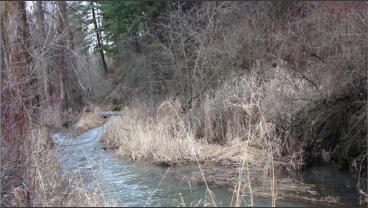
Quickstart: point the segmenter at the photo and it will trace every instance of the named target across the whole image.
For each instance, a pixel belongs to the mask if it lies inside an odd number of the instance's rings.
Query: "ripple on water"
[[[189,183],[185,180],[181,181],[172,176],[178,173],[187,173],[192,174],[191,171],[197,169],[197,166],[190,166],[179,168],[171,168],[170,172],[162,182],[159,188],[157,187],[166,172],[167,168],[162,168],[152,164],[142,163],[134,163],[117,158],[109,151],[103,150],[99,138],[104,127],[102,126],[88,131],[81,135],[75,138],[67,138],[67,132],[60,132],[53,135],[53,139],[55,143],[55,151],[59,153],[61,165],[63,170],[79,172],[82,176],[86,187],[90,187],[97,182],[105,194],[108,199],[117,199],[116,206],[144,206],[150,197],[148,205],[155,206],[181,206],[180,192],[185,202],[188,206],[192,202],[197,202],[204,199],[206,189],[203,185],[199,185],[195,183]],[[220,188],[211,188],[215,195],[218,201],[222,201],[224,206],[229,206],[232,198],[232,193]],[[314,206],[315,204],[289,200],[285,201],[279,199],[276,204],[279,206]],[[317,169],[312,172],[292,176],[307,181],[313,181],[313,174],[321,174]],[[255,199],[255,206],[270,206],[272,200],[256,197]],[[323,172],[320,181],[314,181],[323,184],[322,182],[330,180],[328,184],[334,184],[328,172]],[[341,195],[350,199],[357,195],[347,193]],[[354,182],[348,177],[344,185]],[[335,180],[343,180],[335,175]],[[335,187],[341,187],[341,183]]]

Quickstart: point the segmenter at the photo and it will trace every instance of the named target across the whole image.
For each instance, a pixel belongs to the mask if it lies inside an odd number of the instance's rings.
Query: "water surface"
[[[76,172],[81,173],[84,186],[91,189],[95,188],[97,184],[109,201],[116,201],[115,206],[183,206],[184,203],[187,206],[198,204],[202,207],[206,202],[206,187],[202,184],[190,182],[183,175],[182,180],[178,180],[178,174],[184,170],[193,169],[198,169],[196,165],[166,168],[147,163],[135,163],[117,157],[111,152],[103,149],[99,139],[104,127],[99,127],[88,131],[81,135],[75,138],[69,138],[65,131],[54,134],[55,150],[60,155],[61,167],[63,171]],[[311,183],[319,184],[321,191],[327,195],[332,195],[340,197],[346,202],[346,205],[358,205],[358,196],[355,189],[356,180],[351,175],[322,168],[311,168],[306,171],[295,173],[292,177]],[[232,193],[222,188],[210,187],[216,197],[218,206],[231,206]],[[284,200],[278,199],[276,205],[279,206],[316,206],[317,204],[302,201]],[[271,198],[254,198],[254,206],[271,206]],[[242,205],[249,204],[249,198],[245,198]]]

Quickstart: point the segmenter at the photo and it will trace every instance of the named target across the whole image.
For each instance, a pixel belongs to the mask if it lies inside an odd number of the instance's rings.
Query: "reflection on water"
[[[206,190],[205,186],[189,182],[183,178],[183,180],[178,180],[172,176],[176,172],[180,172],[183,167],[163,168],[155,165],[144,163],[134,163],[118,158],[112,152],[103,150],[98,138],[104,127],[100,127],[91,130],[74,139],[68,138],[66,132],[59,132],[54,135],[55,149],[60,155],[60,159],[63,170],[71,172],[80,171],[82,176],[85,187],[91,187],[97,183],[105,194],[106,198],[110,200],[116,200],[116,206],[182,206],[184,202],[188,207],[192,203],[202,206],[207,203],[205,198]],[[325,191],[327,195],[331,184],[334,186],[356,184],[356,181],[346,175],[342,176],[334,173],[332,178],[331,173],[327,171],[318,172],[318,169],[311,169],[303,173],[299,173],[293,177],[300,178],[307,182],[315,182],[321,184],[321,187],[327,187]],[[232,193],[223,189],[210,187],[216,197],[219,206],[229,206],[232,198]],[[314,206],[314,204],[295,201],[287,201],[277,200],[277,206]],[[271,199],[255,198],[254,200],[255,206],[271,206]],[[357,195],[344,193],[340,196],[349,199],[357,199]],[[196,168],[196,166],[192,166],[189,168]],[[341,182],[345,184],[337,184]]]
[[[327,167],[312,167],[300,172],[295,173],[294,177],[303,181],[307,183],[317,184],[318,192],[322,194],[322,196],[326,196],[333,195],[334,197],[338,197],[342,201],[347,204],[354,205],[358,206],[358,196],[357,192],[356,185],[358,181],[357,178],[357,174],[353,175],[347,171],[345,172],[334,169]],[[343,186],[343,190],[341,190]]]

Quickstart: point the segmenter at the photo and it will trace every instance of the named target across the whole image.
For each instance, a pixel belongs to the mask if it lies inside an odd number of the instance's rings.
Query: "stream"
[[[135,206],[183,206],[184,203],[187,206],[204,206],[207,202],[205,197],[206,193],[206,186],[202,184],[188,182],[183,174],[183,180],[178,180],[177,175],[191,169],[198,169],[197,165],[176,166],[171,168],[158,166],[150,163],[134,163],[124,159],[116,157],[113,152],[104,150],[102,145],[99,140],[99,136],[103,131],[104,125],[90,130],[75,138],[69,138],[67,131],[62,131],[54,134],[53,138],[55,145],[54,150],[59,156],[62,171],[75,172],[79,171],[82,177],[84,186],[91,189],[97,185],[104,194],[108,201],[113,202],[114,206],[122,206],[126,207]],[[355,188],[357,180],[352,174],[336,171],[321,167],[311,168],[294,174],[291,176],[306,183],[316,183],[323,193],[341,198],[344,206],[359,206],[358,201],[358,195]],[[232,199],[232,193],[223,188],[209,186],[216,198],[218,206],[230,206]],[[322,206],[320,204],[302,201],[278,199],[275,206]],[[254,197],[254,206],[271,206],[271,199],[263,197]],[[242,201],[242,206],[246,203]]]

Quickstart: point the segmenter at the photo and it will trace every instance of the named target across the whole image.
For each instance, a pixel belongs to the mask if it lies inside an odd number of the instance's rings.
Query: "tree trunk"
[[[104,39],[102,35],[101,29],[100,29],[102,26],[101,19],[101,15],[96,15],[96,20],[99,34],[100,40],[102,46],[106,43],[102,42],[104,41]],[[98,8],[96,8],[95,12],[97,12],[97,14],[100,12]]]
[[[81,91],[82,87],[80,86],[78,70],[78,65],[76,61],[76,58],[74,50],[75,49],[74,38],[74,33],[72,29],[71,23],[68,16],[67,10],[65,10],[63,14],[64,23],[68,28],[68,39],[67,37],[68,45],[68,49],[66,53],[66,56],[68,61],[67,65],[69,70],[67,74],[69,75],[67,81],[68,81],[67,88],[67,94],[70,102],[69,103],[71,107],[73,110],[77,110],[81,109],[82,105],[82,93]]]
[[[141,50],[139,45],[137,32],[133,32],[133,39],[135,47],[136,52],[139,53],[141,52]]]
[[[24,66],[26,70],[22,70],[22,76],[28,76],[29,80],[26,81],[27,85],[26,89],[28,92],[28,98],[26,101],[26,105],[31,107],[39,105],[40,99],[39,100],[38,85],[37,74],[34,74],[32,68],[32,63],[31,65],[32,60],[30,55],[28,51],[29,51],[29,43],[28,39],[29,35],[29,28],[27,18],[26,8],[25,1],[19,1],[18,4],[18,9],[20,20],[20,38],[22,58],[24,62]],[[36,109],[31,109],[29,110],[33,111]]]
[[[43,87],[43,93],[44,101],[43,105],[48,108],[50,109],[51,105],[50,100],[51,95],[50,94],[49,80],[48,73],[48,64],[46,63],[40,63],[41,71],[42,69]],[[43,1],[37,1],[37,19],[38,31],[41,36],[42,40],[46,40],[46,37],[44,25],[44,16],[43,7],[42,5]],[[44,57],[43,45],[42,41],[38,41],[38,46],[41,51],[40,54],[41,58]]]
[[[6,80],[12,85],[9,94],[10,93],[14,102],[19,104],[14,106],[15,114],[11,115],[18,119],[26,118],[25,109],[25,104],[24,94],[26,94],[26,90],[20,82],[24,82],[25,75],[28,60],[27,59],[29,54],[24,51],[25,40],[26,36],[24,29],[22,25],[22,11],[20,11],[21,5],[17,4],[20,2],[1,2],[1,29],[3,37],[3,42],[5,51],[6,67],[7,72],[6,75],[7,75]],[[14,24],[14,20],[20,22],[20,24]]]
[[[108,68],[105,59],[104,52],[102,48],[102,46],[100,34],[99,29],[98,27],[95,13],[94,4],[95,3],[91,2],[92,8],[93,21],[96,34],[97,40],[97,47],[100,53],[103,65],[103,67],[106,75],[108,72]]]
[[[30,64],[31,60],[28,52],[27,51],[28,43],[27,38],[28,40],[28,34],[29,30],[26,12],[25,5],[25,1],[19,1],[18,4],[18,9],[20,17],[20,24],[21,22],[20,28],[22,48],[23,55],[27,65]]]
[[[23,51],[27,36],[22,32],[22,12],[20,8],[19,2],[11,2],[1,1],[1,22],[2,42],[4,50],[4,60],[1,64],[4,66],[1,70],[1,91],[1,106],[2,110],[1,115],[1,128],[2,132],[1,141],[2,149],[5,150],[0,161],[14,161],[21,162],[22,156],[20,151],[18,151],[23,143],[24,134],[29,127],[29,120],[26,111],[26,101],[28,90],[26,85],[28,84],[26,73],[29,73],[30,69],[27,64],[27,52]]]
[[[64,1],[57,1],[59,12],[57,12],[57,31],[59,38],[59,43],[60,49],[59,47],[57,58],[58,56],[58,76],[59,80],[60,96],[60,100],[61,100],[60,104],[60,108],[63,112],[69,108],[69,104],[68,99],[66,88],[67,88],[66,83],[67,70],[66,59],[66,54],[65,49],[67,45],[66,41],[62,36],[65,31],[65,26],[64,17],[66,13],[66,2]]]

